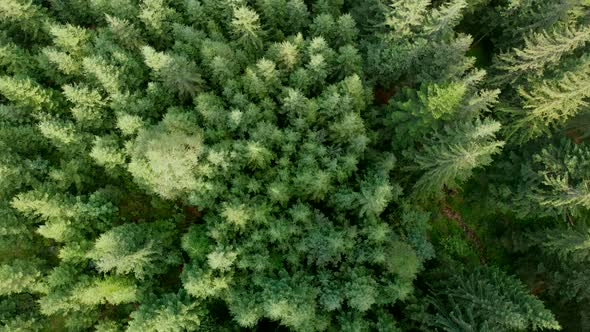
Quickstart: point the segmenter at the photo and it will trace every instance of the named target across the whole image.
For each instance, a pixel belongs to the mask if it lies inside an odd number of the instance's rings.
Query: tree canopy
[[[587,259],[590,235],[590,1],[576,0],[5,0],[0,2],[0,326],[7,331],[471,331],[590,330]]]

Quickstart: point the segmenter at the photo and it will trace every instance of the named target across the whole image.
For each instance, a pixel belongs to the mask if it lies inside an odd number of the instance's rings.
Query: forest
[[[0,0],[0,331],[180,332],[184,331],[361,332],[445,331],[449,332],[590,331],[590,0]]]

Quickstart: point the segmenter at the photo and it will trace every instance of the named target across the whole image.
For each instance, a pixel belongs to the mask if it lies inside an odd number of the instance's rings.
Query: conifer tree
[[[43,8],[33,3],[33,1],[23,0],[7,0],[0,5],[0,23],[3,29],[5,29],[12,34],[15,34],[21,31],[26,34],[23,39],[30,39],[34,40],[42,37],[44,25],[49,18],[46,16]]]
[[[579,1],[352,0],[89,0],[40,1],[8,0],[0,2],[0,324],[10,331],[175,331],[188,330],[219,331],[288,329],[295,331],[402,331],[414,328],[417,320],[398,314],[421,309],[427,329],[558,329],[553,316],[513,277],[492,267],[479,267],[470,272],[449,263],[441,239],[452,226],[440,215],[440,204],[460,210],[466,193],[485,185],[477,194],[494,208],[483,211],[501,221],[521,219],[536,232],[555,221],[585,223],[588,215],[588,154],[583,125],[571,125],[587,114],[588,42],[588,5]],[[568,301],[588,299],[583,291],[586,232],[560,228],[554,235],[540,235],[526,250],[541,250],[549,269],[534,271],[552,284],[542,296],[553,301],[562,282]],[[496,63],[487,74],[477,53],[480,37],[471,31],[490,33]],[[433,265],[443,274],[459,273],[435,283],[436,300],[423,301]],[[464,230],[484,221],[474,212],[461,220]],[[476,29],[470,21],[480,13],[489,19]],[[514,132],[504,145],[502,134]],[[558,135],[574,136],[570,143]],[[533,226],[533,219],[547,224]]]
[[[178,294],[165,294],[161,299],[151,299],[143,306],[133,313],[131,322],[127,331],[175,331],[198,330],[201,325],[201,321],[205,319],[207,313],[194,301],[182,291]]]
[[[462,331],[466,330],[489,331],[507,331],[529,329],[542,329],[557,330],[561,328],[551,312],[544,308],[542,302],[530,294],[517,279],[493,267],[482,267],[471,273],[465,272],[452,276],[450,280],[445,282],[441,289],[436,291],[436,297],[431,299],[432,303],[436,309],[436,313],[430,319],[431,326],[446,331]]]
[[[525,141],[549,133],[550,129],[557,127],[563,127],[566,122],[580,113],[588,102],[590,83],[590,59],[586,57],[570,71],[563,72],[559,78],[544,80],[527,92],[522,88],[519,92],[523,101],[523,108],[526,113],[522,115],[513,110],[507,110],[516,117],[511,125],[510,133]]]
[[[0,295],[9,295],[17,293],[35,292],[35,285],[41,276],[39,269],[35,266],[40,263],[35,261],[14,260],[11,264],[2,265],[0,268]]]
[[[446,130],[446,135],[436,135],[423,150],[417,153],[410,153],[416,164],[416,168],[425,172],[414,186],[415,193],[419,195],[441,195],[444,189],[453,190],[459,188],[461,183],[467,180],[472,175],[472,171],[476,168],[488,165],[492,162],[492,156],[500,152],[503,142],[494,140],[495,134],[500,129],[500,123],[491,121],[485,121],[466,124],[456,128],[450,128]]]
[[[539,33],[533,33],[531,37],[525,39],[525,46],[521,49],[515,49],[511,52],[505,53],[498,56],[495,66],[503,74],[495,75],[493,79],[505,82],[513,82],[523,75],[541,76],[546,67],[558,64],[561,58],[576,49],[585,45],[590,39],[590,29],[585,26],[564,26],[559,27],[552,31],[543,31]]]
[[[178,254],[171,250],[170,242],[174,234],[170,223],[161,222],[149,224],[137,225],[127,224],[114,228],[103,234],[98,238],[88,256],[94,260],[98,270],[102,272],[112,271],[116,274],[134,274],[137,278],[142,279],[156,273],[160,273],[166,270],[165,264],[174,264],[179,261]]]

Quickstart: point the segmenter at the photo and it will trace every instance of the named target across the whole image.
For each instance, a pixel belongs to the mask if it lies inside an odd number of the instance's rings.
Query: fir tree
[[[494,140],[495,134],[500,128],[499,122],[487,121],[466,124],[456,128],[448,128],[445,135],[435,135],[432,141],[420,152],[413,155],[416,164],[416,168],[425,172],[414,186],[414,192],[418,195],[441,195],[444,189],[456,189],[471,176],[473,170],[491,163],[493,155],[499,153],[504,142]]]
[[[289,329],[295,331],[411,331],[421,316],[424,329],[475,330],[558,329],[559,323],[518,280],[494,268],[469,266],[469,257],[463,257],[464,269],[447,259],[468,252],[471,244],[461,236],[482,232],[482,257],[516,272],[497,235],[517,218],[537,233],[525,251],[539,250],[547,266],[534,266],[531,279],[542,278],[549,285],[541,295],[554,309],[563,288],[563,303],[587,302],[585,270],[587,231],[558,228],[556,223],[585,224],[588,214],[588,178],[584,120],[587,107],[588,4],[578,1],[491,1],[211,0],[75,0],[49,1],[5,0],[0,5],[0,324],[10,331],[169,331],[192,330],[217,331]],[[456,275],[435,281],[436,300],[423,300],[435,265],[438,275]],[[442,201],[464,227],[447,236],[453,227],[439,210]],[[481,51],[497,58],[486,77]],[[470,209],[473,200],[480,200],[486,209]],[[513,133],[505,147],[500,134]]]
[[[577,48],[582,47],[590,40],[590,30],[585,26],[564,26],[550,32],[545,31],[538,33],[533,33],[531,37],[525,39],[525,46],[521,49],[515,49],[511,52],[499,55],[495,67],[504,73],[494,76],[495,81],[506,82],[513,82],[524,75],[533,75],[540,76],[543,72],[545,68],[559,63],[560,59]]]
[[[176,331],[197,330],[206,316],[207,312],[201,308],[198,303],[194,301],[182,291],[178,294],[165,294],[162,298],[156,299],[151,299],[143,306],[132,314],[132,319],[127,330],[130,331]]]
[[[587,100],[589,96],[588,89],[590,86],[590,61],[587,57],[578,66],[574,67],[572,71],[562,73],[561,77],[554,79],[543,81],[529,91],[523,89],[519,91],[523,100],[523,107],[526,113],[521,115],[517,112],[509,110],[516,118],[513,122],[510,133],[525,141],[539,136],[543,134],[547,134],[552,127],[562,127],[569,119],[573,118],[580,113],[587,104]]]
[[[431,326],[447,331],[462,331],[466,330],[489,331],[506,331],[528,329],[549,329],[553,330],[560,329],[560,325],[549,311],[543,307],[542,302],[528,293],[521,283],[512,276],[508,275],[494,267],[483,267],[471,273],[463,272],[452,277],[451,282],[446,282],[431,301],[437,311],[430,319]]]
[[[103,234],[98,238],[92,250],[88,252],[88,256],[94,260],[99,271],[104,272],[112,271],[119,275],[133,274],[141,280],[155,273],[160,273],[166,270],[165,265],[178,263],[178,256],[172,251],[164,252],[171,247],[170,241],[174,234],[170,223],[160,222],[155,224],[146,224],[134,226],[129,224],[114,228]]]

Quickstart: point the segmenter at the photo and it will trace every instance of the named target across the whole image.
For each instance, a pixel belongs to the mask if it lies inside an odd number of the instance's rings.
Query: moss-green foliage
[[[459,271],[433,290],[436,297],[429,300],[435,308],[435,314],[429,319],[432,327],[445,331],[510,331],[519,330],[560,329],[560,326],[550,311],[544,308],[542,302],[528,293],[527,289],[515,278],[493,267],[481,267],[472,272]]]
[[[579,223],[588,219],[589,204],[586,139],[590,130],[583,120],[588,112],[589,57],[588,3],[583,1],[349,0],[74,0],[55,1],[5,0],[0,3],[0,325],[11,331],[222,331],[283,329],[297,331],[400,331],[419,326],[457,331],[560,328],[550,312],[516,278],[493,268],[477,266],[487,258],[530,281],[531,277],[506,263],[516,249],[503,247],[501,238],[511,233],[514,239],[549,228],[561,230],[544,244],[534,242],[517,250],[542,249],[551,265],[532,268],[549,283],[545,300],[559,301],[558,283],[567,290],[565,301],[587,300],[578,286],[584,280],[579,251],[585,250],[586,232],[562,231],[557,222]],[[472,45],[485,38],[493,65],[476,69]],[[525,225],[500,233],[499,227],[519,220]],[[562,281],[568,270],[576,273],[571,282]]]
[[[492,24],[480,30],[483,38],[490,38],[494,59],[487,84],[500,90],[499,105],[494,112],[503,126],[503,135],[506,139],[505,152],[497,157],[491,167],[475,176],[475,180],[467,185],[459,205],[466,220],[470,218],[484,242],[487,259],[520,276],[529,285],[531,292],[544,299],[556,316],[564,330],[587,330],[589,326],[585,307],[587,299],[579,287],[587,270],[583,263],[569,253],[578,252],[576,242],[583,253],[584,236],[588,228],[588,190],[587,149],[587,89],[584,84],[587,79],[588,25],[588,3],[584,1],[504,1],[494,14],[487,8],[479,8],[469,19],[475,29],[481,29],[473,21],[477,16],[489,19]]]

